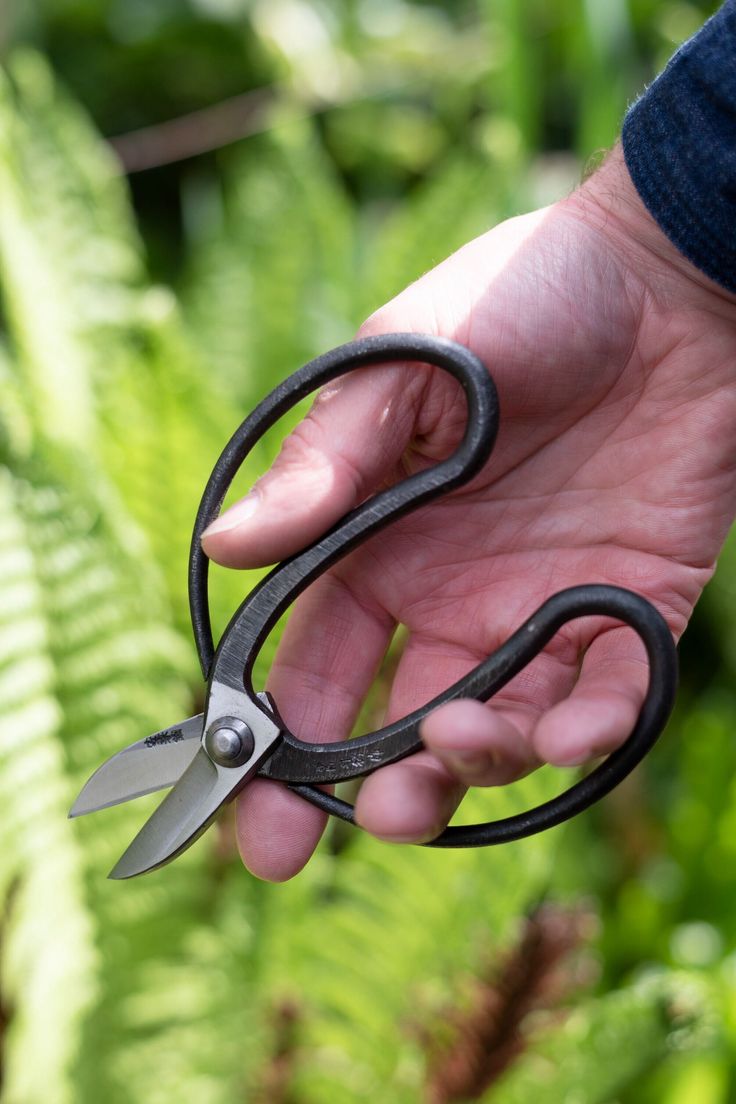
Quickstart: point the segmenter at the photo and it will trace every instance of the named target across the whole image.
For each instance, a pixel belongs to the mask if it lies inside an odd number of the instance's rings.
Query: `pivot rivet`
[[[220,717],[211,725],[205,737],[204,746],[209,757],[218,765],[230,767],[242,765],[251,758],[254,748],[254,740],[252,732],[248,725],[237,717]]]

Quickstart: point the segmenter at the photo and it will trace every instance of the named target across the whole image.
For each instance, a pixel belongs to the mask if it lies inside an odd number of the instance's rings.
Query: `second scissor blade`
[[[201,748],[178,782],[146,822],[109,875],[112,879],[124,879],[152,870],[169,862],[192,844],[210,824],[246,772],[246,768],[227,770],[216,766]]]
[[[171,727],[137,741],[113,756],[100,766],[84,786],[69,813],[69,817],[76,817],[124,802],[173,785],[184,773],[199,749],[203,725],[203,715],[199,714]]]

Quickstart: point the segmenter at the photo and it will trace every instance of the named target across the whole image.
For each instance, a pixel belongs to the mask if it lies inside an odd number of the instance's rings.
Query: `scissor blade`
[[[207,828],[221,807],[238,787],[244,772],[236,769],[218,768],[201,748],[178,782],[144,825],[108,876],[114,879],[124,879],[152,870],[169,862],[190,846]]]
[[[114,755],[101,765],[84,786],[69,813],[69,817],[81,816],[171,786],[180,778],[195,756],[200,745],[204,715],[199,714],[184,721],[180,724],[141,739]]]

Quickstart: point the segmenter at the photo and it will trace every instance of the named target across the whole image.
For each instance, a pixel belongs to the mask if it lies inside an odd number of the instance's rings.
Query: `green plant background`
[[[228,434],[257,398],[306,359],[351,335],[364,316],[469,237],[502,218],[565,194],[590,156],[615,138],[626,104],[715,6],[681,0],[444,0],[12,0],[0,10],[0,1100],[5,1104],[291,1104],[486,1101],[496,1104],[719,1104],[736,1099],[736,798],[735,793],[736,563],[729,547],[683,644],[683,685],[676,716],[656,754],[603,806],[568,827],[506,848],[445,854],[388,846],[333,826],[308,870],[284,887],[257,883],[240,866],[227,817],[176,864],[131,883],[110,883],[104,876],[156,799],[69,823],[65,813],[90,770],[122,745],[191,712],[202,691],[187,625],[185,578],[190,527],[205,477]],[[544,771],[508,790],[472,795],[467,816],[498,815],[553,793],[561,780]],[[215,620],[220,626],[253,580],[246,573],[217,573]],[[229,139],[216,140],[230,98],[258,88]],[[269,438],[243,475],[243,487],[262,471],[279,442]],[[167,158],[168,120],[181,118],[186,151]],[[379,683],[367,719],[381,710]]]

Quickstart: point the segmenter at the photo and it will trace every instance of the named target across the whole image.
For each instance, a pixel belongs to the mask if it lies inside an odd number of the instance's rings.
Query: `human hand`
[[[736,299],[717,288],[677,253],[641,206],[619,151],[568,200],[502,225],[467,245],[369,318],[360,333],[430,332],[465,343],[488,365],[498,388],[502,415],[498,443],[489,464],[468,486],[394,524],[338,564],[298,599],[268,682],[287,725],[302,739],[338,739],[347,736],[397,623],[408,627],[408,640],[392,684],[387,721],[402,716],[439,693],[498,647],[549,594],[574,584],[604,582],[634,589],[654,603],[679,637],[713,566],[735,512],[736,418]],[[406,842],[430,839],[444,827],[468,785],[498,785],[521,776],[542,762],[578,764],[616,748],[632,728],[646,688],[647,668],[642,645],[631,631],[599,617],[569,623],[537,658],[486,706],[474,701],[449,702],[426,719],[421,731],[426,750],[367,778],[355,804],[358,823],[381,838]],[[462,434],[466,414],[461,390],[445,373],[429,367],[393,365],[359,370],[325,389],[252,494],[212,525],[202,541],[210,558],[235,568],[272,563],[302,548],[375,489],[450,453]],[[243,862],[256,874],[276,881],[289,877],[305,864],[324,826],[324,815],[278,784],[256,778],[237,800],[237,829]]]

